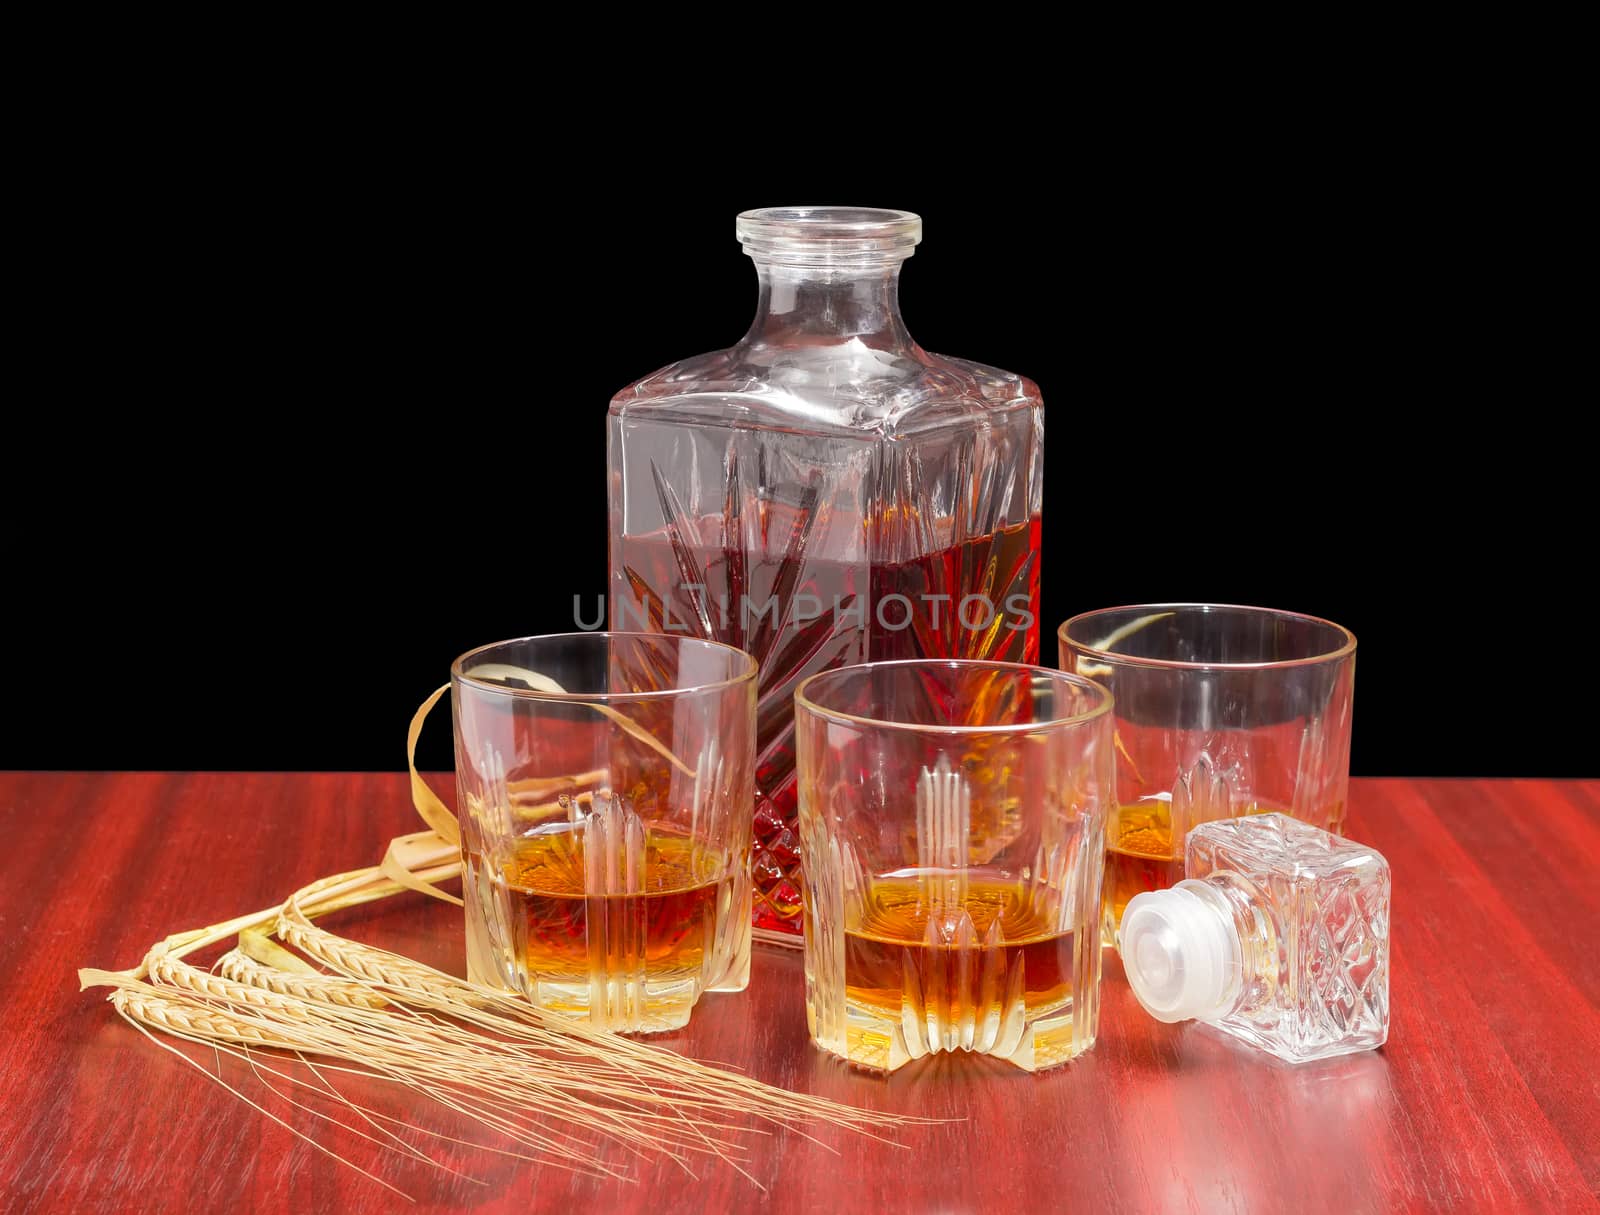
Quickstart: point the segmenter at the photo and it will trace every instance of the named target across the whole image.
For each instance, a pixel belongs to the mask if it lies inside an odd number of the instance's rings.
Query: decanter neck
[[[760,297],[755,319],[743,342],[745,346],[813,346],[857,340],[878,350],[910,350],[915,346],[900,314],[898,295],[899,264],[845,272],[762,262],[757,259]]]
[[[898,301],[899,269],[920,238],[921,219],[907,212],[863,208],[817,207],[809,208],[769,208],[741,214],[736,229],[745,250],[757,264],[761,295],[755,320],[743,343],[745,348],[843,345],[850,342],[893,354],[917,349],[901,318]]]

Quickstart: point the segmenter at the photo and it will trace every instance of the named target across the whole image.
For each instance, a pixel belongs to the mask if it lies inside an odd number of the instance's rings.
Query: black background
[[[1344,622],[1360,637],[1353,769],[1359,774],[1591,775],[1595,645],[1584,594],[1563,589],[1592,570],[1595,514],[1587,451],[1556,419],[1580,397],[1553,365],[1566,343],[1526,265],[1520,225],[1446,168],[1416,160],[1406,146],[1321,141],[1300,157],[1272,142],[1138,147],[1090,164],[1044,145],[879,156],[871,169],[730,142],[699,158],[687,133],[599,151],[532,138],[492,163],[354,130],[291,142],[249,123],[224,142],[180,139],[155,151],[107,139],[97,198],[75,200],[31,316],[38,363],[11,401],[4,494],[8,683],[0,767],[390,769],[402,766],[405,722],[462,649],[494,639],[571,627],[573,595],[605,590],[604,415],[611,393],[663,363],[738,339],[755,306],[755,275],[733,239],[733,216],[748,206],[825,202],[901,207],[923,214],[926,238],[902,276],[903,313],[924,346],[1029,374],[1047,400],[1042,661],[1055,662],[1054,624],[1090,606],[1168,599],[1263,603]],[[427,763],[449,766],[448,725],[442,715],[424,749]]]

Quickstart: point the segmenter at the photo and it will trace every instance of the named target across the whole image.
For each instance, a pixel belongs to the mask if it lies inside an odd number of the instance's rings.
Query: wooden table
[[[747,994],[706,998],[674,1046],[703,1059],[736,1063],[766,1081],[886,1109],[963,1119],[904,1132],[898,1148],[825,1131],[821,1145],[784,1132],[759,1142],[752,1169],[766,1192],[714,1162],[693,1182],[663,1163],[641,1163],[635,1184],[590,1181],[483,1154],[475,1185],[375,1151],[279,1102],[277,1113],[416,1196],[419,1210],[545,1211],[1038,1212],[1115,1210],[1312,1212],[1442,1208],[1596,1210],[1600,1160],[1600,782],[1356,781],[1351,832],[1390,857],[1395,885],[1392,1037],[1383,1051],[1290,1069],[1195,1026],[1163,1026],[1142,1014],[1108,953],[1099,1044],[1085,1059],[1038,1077],[968,1057],[936,1058],[883,1081],[845,1071],[807,1045],[799,955],[762,949]],[[158,937],[270,904],[317,876],[374,863],[388,837],[415,828],[403,777],[384,775],[0,773],[0,817],[6,856],[0,893],[0,991],[5,1043],[0,1059],[0,1210],[358,1212],[403,1209],[400,1199],[328,1159],[139,1036],[104,1004],[104,991],[78,992],[76,966],[131,966]],[[407,895],[340,915],[330,926],[462,972],[459,914],[443,904]]]

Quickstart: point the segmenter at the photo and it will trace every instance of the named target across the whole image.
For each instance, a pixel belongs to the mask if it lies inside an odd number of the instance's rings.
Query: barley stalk
[[[117,1010],[147,1025],[195,1038],[292,1049],[292,1043],[282,1036],[271,1034],[254,1025],[248,1025],[202,1004],[176,998],[149,987],[118,989],[110,999]]]
[[[418,995],[468,994],[471,986],[397,955],[350,941],[313,925],[291,897],[277,920],[277,935],[284,941],[352,979],[385,985]]]
[[[509,1111],[519,1104],[542,1110],[546,1104],[579,1129],[643,1150],[659,1150],[680,1158],[684,1151],[710,1151],[729,1159],[727,1127],[716,1126],[717,1137],[675,1115],[664,1117],[625,1108],[628,1097],[656,1094],[574,1074],[555,1083],[530,1073],[530,1065],[544,1062],[485,1038],[472,1049],[446,1053],[459,1036],[422,1021],[415,1023],[371,1010],[331,1004],[320,1005],[238,991],[238,985],[157,954],[150,960],[151,978],[174,989],[101,972],[101,978],[119,985],[113,999],[120,1011],[139,1022],[196,1043],[232,1042],[319,1054],[348,1062],[354,1074],[396,1081],[424,1092],[490,1128],[510,1135],[535,1151],[574,1154],[586,1170],[615,1171],[593,1160],[594,1144],[545,1116],[526,1118]],[[582,1095],[589,1086],[618,1098],[618,1109],[594,1104]],[[248,1055],[242,1055],[259,1074],[259,1064]]]
[[[797,1124],[817,1120],[854,1128],[863,1132],[923,1120],[883,1114],[799,1094],[683,1058],[663,1048],[624,1038],[539,1008],[506,993],[471,984],[385,950],[345,939],[308,923],[292,896],[279,919],[279,936],[333,969],[403,996],[413,1006],[440,1011],[493,1032],[576,1054],[587,1054],[646,1074],[657,1072],[671,1085],[674,1101],[742,1112],[774,1123]]]
[[[145,968],[154,984],[185,990],[203,999],[222,1005],[241,1005],[270,1010],[289,1017],[304,1016],[304,1002],[287,997],[265,986],[252,985],[201,970],[180,959],[172,956],[165,945],[157,945],[146,955]]]
[[[262,964],[248,957],[238,948],[223,955],[215,965],[219,974],[238,983],[252,985],[301,1000],[322,1002],[374,1009],[384,1008],[387,1002],[370,987],[359,982],[326,975],[292,973]]]

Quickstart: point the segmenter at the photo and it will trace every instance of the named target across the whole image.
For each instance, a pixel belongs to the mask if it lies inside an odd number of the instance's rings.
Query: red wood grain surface
[[[1162,1026],[1139,1011],[1108,952],[1100,1040],[1089,1056],[1039,1077],[963,1056],[928,1059],[885,1081],[846,1072],[807,1044],[798,955],[760,951],[748,993],[704,998],[689,1029],[666,1040],[698,1058],[737,1064],[760,1079],[873,1107],[960,1120],[903,1131],[896,1147],[824,1130],[816,1143],[784,1131],[754,1140],[751,1182],[713,1161],[692,1180],[664,1161],[634,1161],[632,1183],[587,1180],[486,1153],[462,1158],[473,1182],[388,1155],[267,1095],[269,1109],[415,1196],[418,1210],[543,1211],[1267,1211],[1598,1209],[1600,1155],[1600,782],[1355,781],[1350,833],[1388,855],[1395,880],[1391,1040],[1382,1051],[1293,1069],[1195,1026]],[[77,966],[128,967],[159,937],[271,904],[315,877],[375,862],[387,838],[415,827],[403,777],[382,775],[0,773],[0,820],[6,852],[0,891],[0,1209],[7,1211],[369,1212],[405,1209],[405,1202],[317,1152],[140,1036],[111,1012],[101,991],[77,991]],[[329,926],[463,972],[460,913],[417,895],[341,913]],[[223,1075],[248,1088],[248,1069],[230,1063]]]

